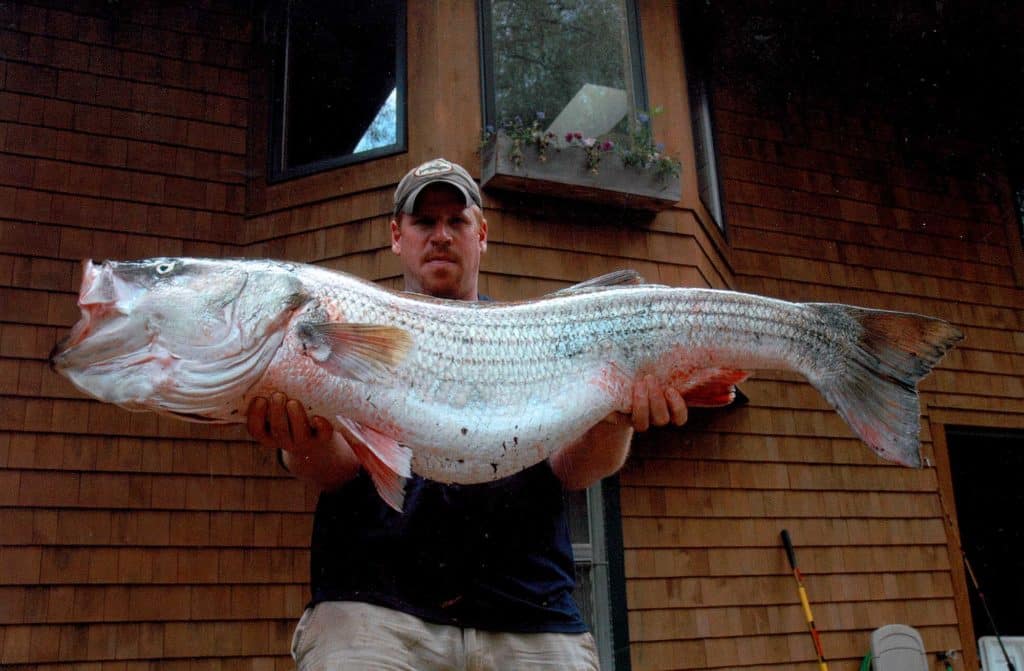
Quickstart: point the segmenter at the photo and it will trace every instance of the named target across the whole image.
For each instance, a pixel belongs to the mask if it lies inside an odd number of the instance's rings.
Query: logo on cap
[[[438,175],[447,173],[453,171],[453,165],[444,159],[435,159],[418,167],[414,172],[415,176],[420,177]]]

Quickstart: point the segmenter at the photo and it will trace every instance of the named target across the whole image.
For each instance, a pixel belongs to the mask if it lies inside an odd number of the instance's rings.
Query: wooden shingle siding
[[[728,255],[739,289],[791,300],[839,302],[937,315],[961,326],[967,338],[922,385],[924,470],[913,471],[882,463],[861,444],[813,388],[795,376],[763,373],[742,385],[750,405],[697,420],[683,431],[665,431],[639,439],[621,480],[633,668],[658,669],[810,668],[814,654],[778,534],[785,527],[793,536],[830,668],[855,669],[868,647],[872,629],[897,621],[917,627],[930,651],[963,649],[968,667],[975,661],[970,632],[963,631],[962,569],[949,544],[951,501],[944,500],[932,433],[948,422],[1012,428],[1024,426],[1020,308],[1024,302],[1009,191],[996,167],[987,177],[943,172],[940,161],[912,160],[899,146],[882,110],[841,110],[812,96],[773,109],[731,87],[727,78],[716,87],[715,109],[730,248]]]
[[[198,9],[193,4],[54,2],[41,4],[7,3],[0,10],[0,163],[0,301],[5,308],[0,324],[0,660],[4,668],[147,668],[158,659],[159,668],[286,668],[291,627],[307,596],[309,516],[315,493],[282,475],[271,454],[255,449],[242,430],[193,426],[90,402],[47,366],[49,351],[79,316],[75,305],[81,258],[243,254],[249,112],[250,20],[248,5],[224,2]]]

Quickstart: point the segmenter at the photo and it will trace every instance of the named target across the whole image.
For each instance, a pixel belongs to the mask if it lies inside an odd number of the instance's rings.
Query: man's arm
[[[578,441],[551,455],[550,460],[552,469],[567,490],[585,489],[601,479],[618,472],[626,461],[634,431],[645,431],[651,426],[664,426],[671,423],[679,427],[687,421],[687,407],[681,395],[673,388],[664,388],[650,375],[634,384],[631,414],[613,413],[595,426]]]
[[[299,479],[315,485],[324,491],[333,490],[355,477],[360,466],[343,433],[335,432],[327,420],[319,416],[309,419],[300,402],[286,398],[283,394],[275,393],[270,399],[256,398],[251,402],[247,414],[247,428],[251,436],[263,446],[269,449],[279,449],[282,462],[289,471]]]

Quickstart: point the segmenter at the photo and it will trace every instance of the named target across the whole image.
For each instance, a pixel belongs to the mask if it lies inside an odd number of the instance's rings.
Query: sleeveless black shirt
[[[492,483],[469,485],[444,485],[414,476],[407,485],[404,513],[398,513],[382,502],[365,470],[336,491],[321,494],[315,514],[311,554],[312,605],[323,601],[356,600],[394,608],[430,622],[498,631],[580,633],[588,630],[572,597],[575,582],[573,557],[560,482],[546,461],[514,475]]]

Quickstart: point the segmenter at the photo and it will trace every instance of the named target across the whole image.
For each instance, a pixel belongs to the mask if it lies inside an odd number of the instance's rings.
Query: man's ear
[[[486,252],[487,244],[487,221],[481,214],[479,217],[479,235],[480,249],[481,253]]]
[[[401,243],[400,245],[401,231],[397,219],[393,218],[390,223],[391,233],[391,248],[394,254],[401,254]]]

